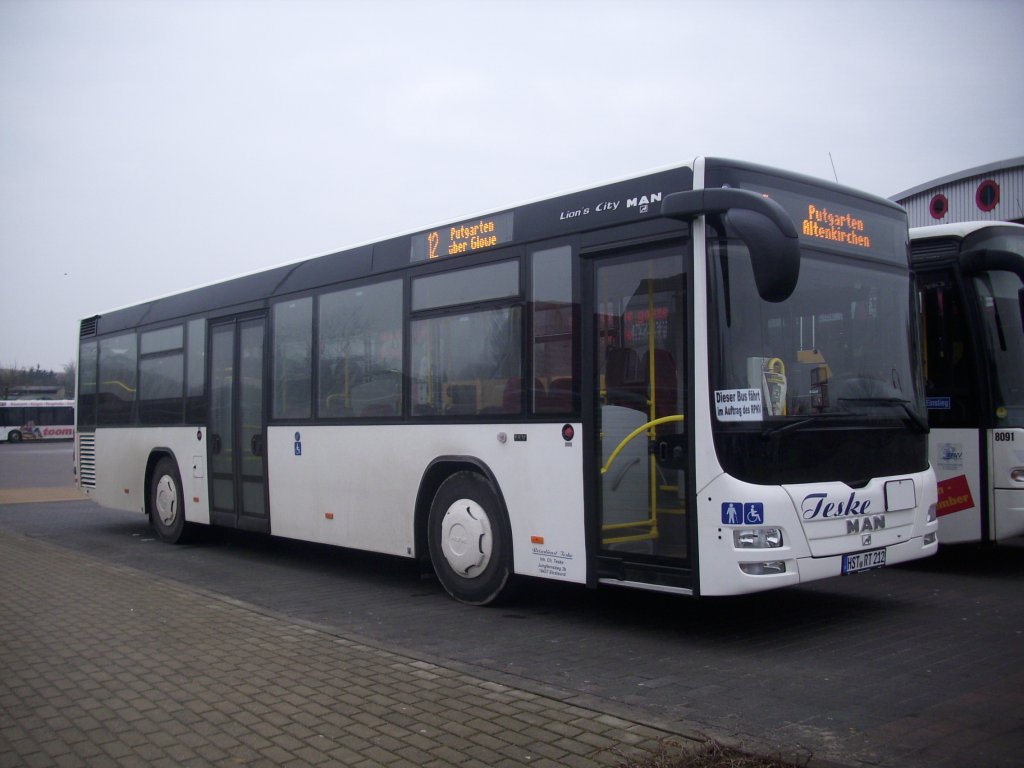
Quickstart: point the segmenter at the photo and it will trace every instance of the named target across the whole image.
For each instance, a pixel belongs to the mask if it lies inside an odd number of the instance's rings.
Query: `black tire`
[[[448,593],[459,602],[475,605],[486,605],[499,599],[508,587],[512,573],[511,545],[507,519],[498,496],[490,482],[478,473],[463,471],[448,477],[437,491],[428,517],[428,548],[435,573]]]
[[[9,443],[16,443],[21,442],[22,438],[21,431],[14,430],[8,433],[7,439]]]
[[[167,456],[159,460],[153,472],[150,487],[150,522],[158,538],[166,542],[174,544],[185,543],[189,529],[185,521],[183,490],[176,462]]]

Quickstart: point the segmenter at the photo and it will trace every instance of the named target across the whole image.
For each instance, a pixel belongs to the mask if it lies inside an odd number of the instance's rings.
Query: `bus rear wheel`
[[[22,435],[20,431],[16,430],[12,430],[12,431],[8,433],[7,440],[11,443],[19,443],[22,439]]]
[[[182,486],[176,462],[167,456],[159,460],[152,475],[150,489],[150,522],[159,539],[172,544],[184,543],[187,537],[187,528],[184,515]]]
[[[435,496],[428,518],[428,546],[433,567],[438,578],[448,593],[457,600],[471,605],[486,605],[498,599],[505,590],[512,574],[512,561],[507,524],[498,496],[490,482],[475,472],[464,471],[453,474],[442,483]]]

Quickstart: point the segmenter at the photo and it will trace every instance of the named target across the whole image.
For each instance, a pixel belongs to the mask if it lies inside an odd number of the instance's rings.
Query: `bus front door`
[[[601,470],[597,488],[601,559],[622,569],[620,578],[634,581],[662,577],[666,571],[680,573],[679,587],[688,585],[684,570],[690,568],[686,474],[689,452],[686,441],[685,394],[688,325],[685,269],[682,248],[609,256],[594,263],[592,319],[596,439],[596,458]]]
[[[210,369],[208,379],[210,383],[208,444],[211,509],[211,522],[217,525],[263,532],[270,532],[269,511],[266,492],[264,448],[265,432],[264,399],[263,395],[265,318],[249,316],[219,323],[210,323]]]

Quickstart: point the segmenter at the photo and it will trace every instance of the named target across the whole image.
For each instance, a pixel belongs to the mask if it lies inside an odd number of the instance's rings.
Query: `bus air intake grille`
[[[948,240],[939,240],[932,242],[924,242],[918,241],[913,243],[912,253],[914,261],[928,261],[944,259],[957,256],[959,245],[956,241]]]
[[[92,488],[96,488],[95,445],[95,434],[79,434],[78,445],[78,460],[79,482],[82,487]]]
[[[99,316],[95,316],[93,317],[82,320],[80,326],[80,338],[85,338],[95,336],[97,332],[97,329]]]

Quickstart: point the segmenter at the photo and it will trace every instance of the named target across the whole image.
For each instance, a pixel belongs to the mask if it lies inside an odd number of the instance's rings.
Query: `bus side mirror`
[[[1005,271],[1015,273],[1024,284],[1024,256],[1010,251],[994,249],[979,249],[961,254],[959,261],[962,272],[966,275],[974,275],[981,272],[994,271]],[[1018,301],[1020,309],[1022,328],[1024,328],[1024,286],[1018,292]]]
[[[661,215],[686,221],[705,214],[723,214],[728,224],[746,245],[750,254],[756,287],[762,299],[775,303],[783,301],[791,295],[798,281],[800,268],[800,253],[797,229],[788,214],[776,201],[752,191],[726,188],[717,188],[673,193],[664,198]]]

